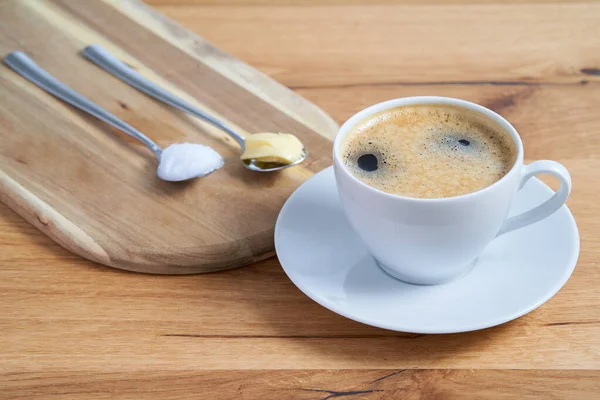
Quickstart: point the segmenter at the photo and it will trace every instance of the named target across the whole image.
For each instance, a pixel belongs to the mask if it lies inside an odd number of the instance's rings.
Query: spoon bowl
[[[255,160],[242,160],[245,167],[250,170],[260,172],[271,172],[280,170],[294,166],[299,164],[307,158],[309,153],[303,148],[302,156],[297,160],[292,163],[287,164],[271,162],[262,162]]]

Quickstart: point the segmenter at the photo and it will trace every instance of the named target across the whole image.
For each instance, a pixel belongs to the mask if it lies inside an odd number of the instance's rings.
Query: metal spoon
[[[75,91],[54,77],[38,65],[24,53],[19,51],[14,51],[5,57],[2,61],[16,72],[36,85],[57,97],[85,112],[90,114],[116,128],[137,139],[145,145],[153,152],[160,164],[163,151],[156,143],[139,131],[110,113]],[[218,168],[208,171],[204,171],[200,174],[189,175],[174,179],[170,179],[159,173],[159,177],[164,180],[173,181],[177,181],[206,176]]]
[[[228,126],[223,122],[208,114],[198,109],[186,101],[172,94],[141,75],[115,57],[102,47],[98,45],[91,45],[82,50],[83,55],[101,68],[139,90],[157,99],[178,109],[191,114],[205,121],[222,130],[228,134],[239,144],[243,151],[245,148],[245,138]],[[302,157],[294,162],[289,164],[262,163],[258,162],[245,160],[243,162],[246,168],[254,171],[263,172],[268,172],[275,171],[290,167],[298,164],[305,160],[308,155],[307,151],[303,149]]]

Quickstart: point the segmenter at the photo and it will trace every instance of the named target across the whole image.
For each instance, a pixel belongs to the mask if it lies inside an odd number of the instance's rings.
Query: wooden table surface
[[[286,277],[276,259],[232,271],[196,276],[154,276],[129,273],[94,264],[67,252],[0,204],[0,399],[157,399],[322,399],[515,398],[600,399],[600,137],[600,4],[595,2],[434,0],[426,1],[302,0],[151,0],[151,4],[161,12],[305,96],[341,122],[361,108],[386,99],[412,95],[442,95],[467,99],[495,109],[512,122],[524,138],[527,159],[553,158],[568,167],[573,177],[573,191],[568,203],[580,228],[581,253],[575,272],[564,288],[544,306],[513,322],[483,331],[450,335],[419,335],[386,331],[351,321],[324,309],[303,295]]]

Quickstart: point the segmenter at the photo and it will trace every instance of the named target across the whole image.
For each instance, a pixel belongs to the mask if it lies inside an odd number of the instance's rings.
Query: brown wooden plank
[[[516,4],[509,7],[501,4],[437,5],[361,5],[342,7],[314,7],[298,6],[276,7],[229,7],[161,6],[160,11],[217,44],[226,51],[260,69],[286,85],[294,87],[343,85],[398,82],[499,81],[554,82],[578,82],[583,79],[598,80],[600,64],[600,23],[600,3],[567,3],[563,4]]]
[[[423,399],[536,399],[548,398],[581,400],[596,399],[600,393],[600,372],[587,370],[565,371],[528,370],[337,370],[278,371],[270,370],[246,371],[222,370],[195,372],[128,372],[120,374],[84,373],[63,374],[55,372],[33,372],[0,377],[4,398],[53,399],[65,400],[85,398],[89,400],[114,399],[134,399],[164,396],[180,399],[236,399],[257,400],[282,399],[310,400],[340,398],[373,400],[394,399],[412,400]]]

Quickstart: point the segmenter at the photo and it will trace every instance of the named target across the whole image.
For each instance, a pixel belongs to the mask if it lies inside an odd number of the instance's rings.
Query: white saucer
[[[535,309],[551,298],[566,282],[574,270],[579,252],[579,234],[573,217],[566,206],[545,220],[504,235],[493,241],[478,259],[473,270],[463,277],[445,284],[429,286],[411,285],[390,277],[379,268],[347,221],[339,201],[332,168],[328,168],[314,176],[297,189],[282,208],[275,228],[275,247],[280,262],[292,282],[308,296],[323,306],[345,317],[367,324],[391,330],[419,333],[450,333],[477,330],[501,324],[519,317]],[[552,194],[552,189],[533,177],[517,195],[510,210],[512,215],[537,205]]]

